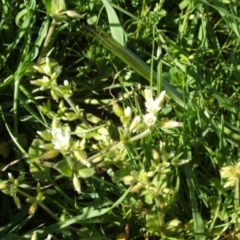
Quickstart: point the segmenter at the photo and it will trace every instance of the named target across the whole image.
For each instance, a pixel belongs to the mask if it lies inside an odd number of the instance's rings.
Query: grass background
[[[62,1],[6,1],[1,1],[0,48],[0,169],[1,188],[0,235],[1,239],[50,239],[239,239],[239,165],[239,84],[239,5],[237,1],[188,1],[158,1],[154,0],[136,1],[116,0],[110,6],[104,1],[66,1],[66,7]],[[110,123],[116,133],[123,125],[112,109],[113,100],[123,107],[130,106],[135,114],[144,114],[144,99],[141,91],[150,86],[158,93],[163,89],[168,90],[165,107],[159,116],[164,119],[172,119],[183,123],[183,127],[173,130],[153,129],[152,134],[127,145],[125,153],[113,153],[103,158],[101,163],[97,163],[95,174],[87,178],[80,178],[82,195],[73,189],[72,175],[66,176],[52,166],[62,160],[59,156],[45,163],[34,162],[29,153],[34,139],[39,138],[36,131],[44,131],[50,128],[54,117],[74,129],[83,126],[81,120],[68,121],[66,113],[74,113],[74,109],[65,102],[64,107],[54,99],[51,93],[66,80],[70,81],[72,90],[71,101],[80,109],[90,125],[89,130]],[[63,68],[53,88],[43,91],[30,82],[43,76],[33,68],[47,54]],[[107,147],[98,136],[88,137],[85,150],[88,156]],[[134,176],[133,186],[141,182],[141,188],[134,192],[128,188],[132,185],[122,180],[129,175]],[[79,19],[67,15],[66,10],[74,10],[83,17]],[[33,215],[29,214],[29,209],[35,202],[39,209]],[[229,165],[228,175],[223,175],[220,170]],[[48,35],[53,25],[53,19],[57,22],[49,39]],[[118,136],[114,136],[113,143],[119,142]],[[47,173],[48,179],[40,179],[42,175]],[[92,120],[93,115],[98,118],[97,122]],[[125,47],[121,45],[127,36]],[[171,164],[167,167],[162,164],[167,162]],[[160,156],[154,157],[155,150]],[[118,24],[112,24],[113,18]],[[33,173],[32,168],[38,169]]]

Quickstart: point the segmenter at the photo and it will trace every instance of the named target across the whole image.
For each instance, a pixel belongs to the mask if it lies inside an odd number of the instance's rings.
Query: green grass
[[[235,1],[157,1],[153,0],[137,1],[118,0],[111,3],[106,0],[98,1],[68,1],[66,6],[63,0],[27,1],[5,1],[0,2],[1,21],[0,28],[0,175],[0,239],[119,239],[240,239],[239,212],[240,111],[239,52],[240,31],[239,4]],[[144,105],[149,99],[155,100],[161,98],[154,106],[154,113]]]

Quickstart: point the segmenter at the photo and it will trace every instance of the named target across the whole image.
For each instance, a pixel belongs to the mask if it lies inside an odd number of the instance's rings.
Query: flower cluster
[[[153,94],[151,90],[149,89],[145,89],[144,93],[145,95],[145,105],[147,113],[147,114],[144,115],[143,119],[147,126],[150,127],[154,125],[157,119],[157,114],[161,109],[163,105],[164,99],[166,92],[164,91],[161,92],[159,96],[155,99],[153,98]]]
[[[128,127],[128,128],[131,133],[138,132],[147,128],[151,128],[152,126],[156,125],[158,112],[163,108],[166,91],[162,91],[159,95],[158,97],[154,98],[153,95],[153,91],[150,89],[146,89],[145,88],[144,93],[146,112],[143,116],[144,117],[138,116],[136,116],[132,121],[132,110],[129,106],[127,107],[123,110],[118,104],[114,103],[113,105],[113,109],[115,113],[120,119],[122,123],[124,128]],[[182,123],[174,121],[170,121],[162,120],[158,122],[158,126],[162,127],[163,128],[173,128],[177,127],[182,126]]]

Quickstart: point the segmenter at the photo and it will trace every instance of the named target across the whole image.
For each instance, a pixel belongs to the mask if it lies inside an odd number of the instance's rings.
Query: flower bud
[[[119,117],[124,116],[124,113],[122,108],[115,102],[114,104],[113,102],[113,110],[115,114]]]
[[[161,155],[166,153],[166,143],[161,141],[160,140],[159,147],[159,148]]]
[[[33,205],[32,203],[29,209],[29,215],[34,215],[35,211],[36,212],[38,206],[36,201],[35,203],[34,201]]]
[[[34,231],[32,236],[31,239],[32,240],[38,240],[37,233],[38,232]]]
[[[175,128],[178,127],[182,127],[183,125],[183,123],[175,121],[174,121],[165,120],[161,121],[159,125],[160,125],[160,127],[167,129]]]
[[[67,16],[69,16],[69,17],[78,19],[83,18],[83,16],[86,14],[82,15],[81,15],[75,12],[76,11],[69,10],[67,11],[66,12]]]
[[[144,170],[141,170],[138,177],[139,182],[144,183],[142,184],[147,184],[148,183],[148,179],[147,174]]]
[[[153,99],[152,90],[148,89],[145,89],[144,92],[144,96],[146,101],[151,101]]]
[[[44,194],[42,192],[38,192],[36,199],[38,202],[42,202],[45,198]]]
[[[74,188],[78,193],[79,195],[81,192],[81,187],[79,179],[76,175],[75,173],[73,176],[73,184]]]
[[[14,197],[13,197],[15,205],[16,205],[19,210],[21,208],[21,204],[20,199],[16,196]]]
[[[162,108],[163,106],[164,101],[165,97],[166,91],[162,91],[157,99],[158,103],[159,103],[159,107]]]
[[[5,190],[9,189],[9,187],[7,183],[5,182],[0,182],[0,190]]]
[[[131,119],[132,115],[132,111],[130,107],[129,106],[125,108],[124,111],[124,117]]]
[[[9,180],[13,183],[14,183],[15,179],[12,175],[12,173],[8,173]]]
[[[136,116],[132,121],[131,125],[130,123],[129,131],[133,133],[134,133],[138,125],[140,124],[141,118],[140,116]]]
[[[152,149],[152,155],[154,160],[157,161],[160,159],[160,156],[158,152],[154,149]]]
[[[43,160],[56,158],[59,154],[59,151],[54,149],[50,150],[41,156],[39,157]]]
[[[47,189],[45,192],[45,194],[49,195],[53,195],[56,194],[56,190],[52,189]]]
[[[137,192],[144,186],[139,182],[131,188],[130,192]]]

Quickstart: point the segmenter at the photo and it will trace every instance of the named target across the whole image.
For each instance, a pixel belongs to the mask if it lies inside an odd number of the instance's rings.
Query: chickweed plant
[[[240,183],[240,179],[239,64],[240,54],[239,5],[237,1],[173,1],[139,0],[93,1],[36,0],[14,1],[4,0],[0,5],[2,15],[0,29],[1,52],[0,57],[0,208],[0,239],[87,239],[91,240],[110,239],[124,240],[137,239],[240,239]]]

